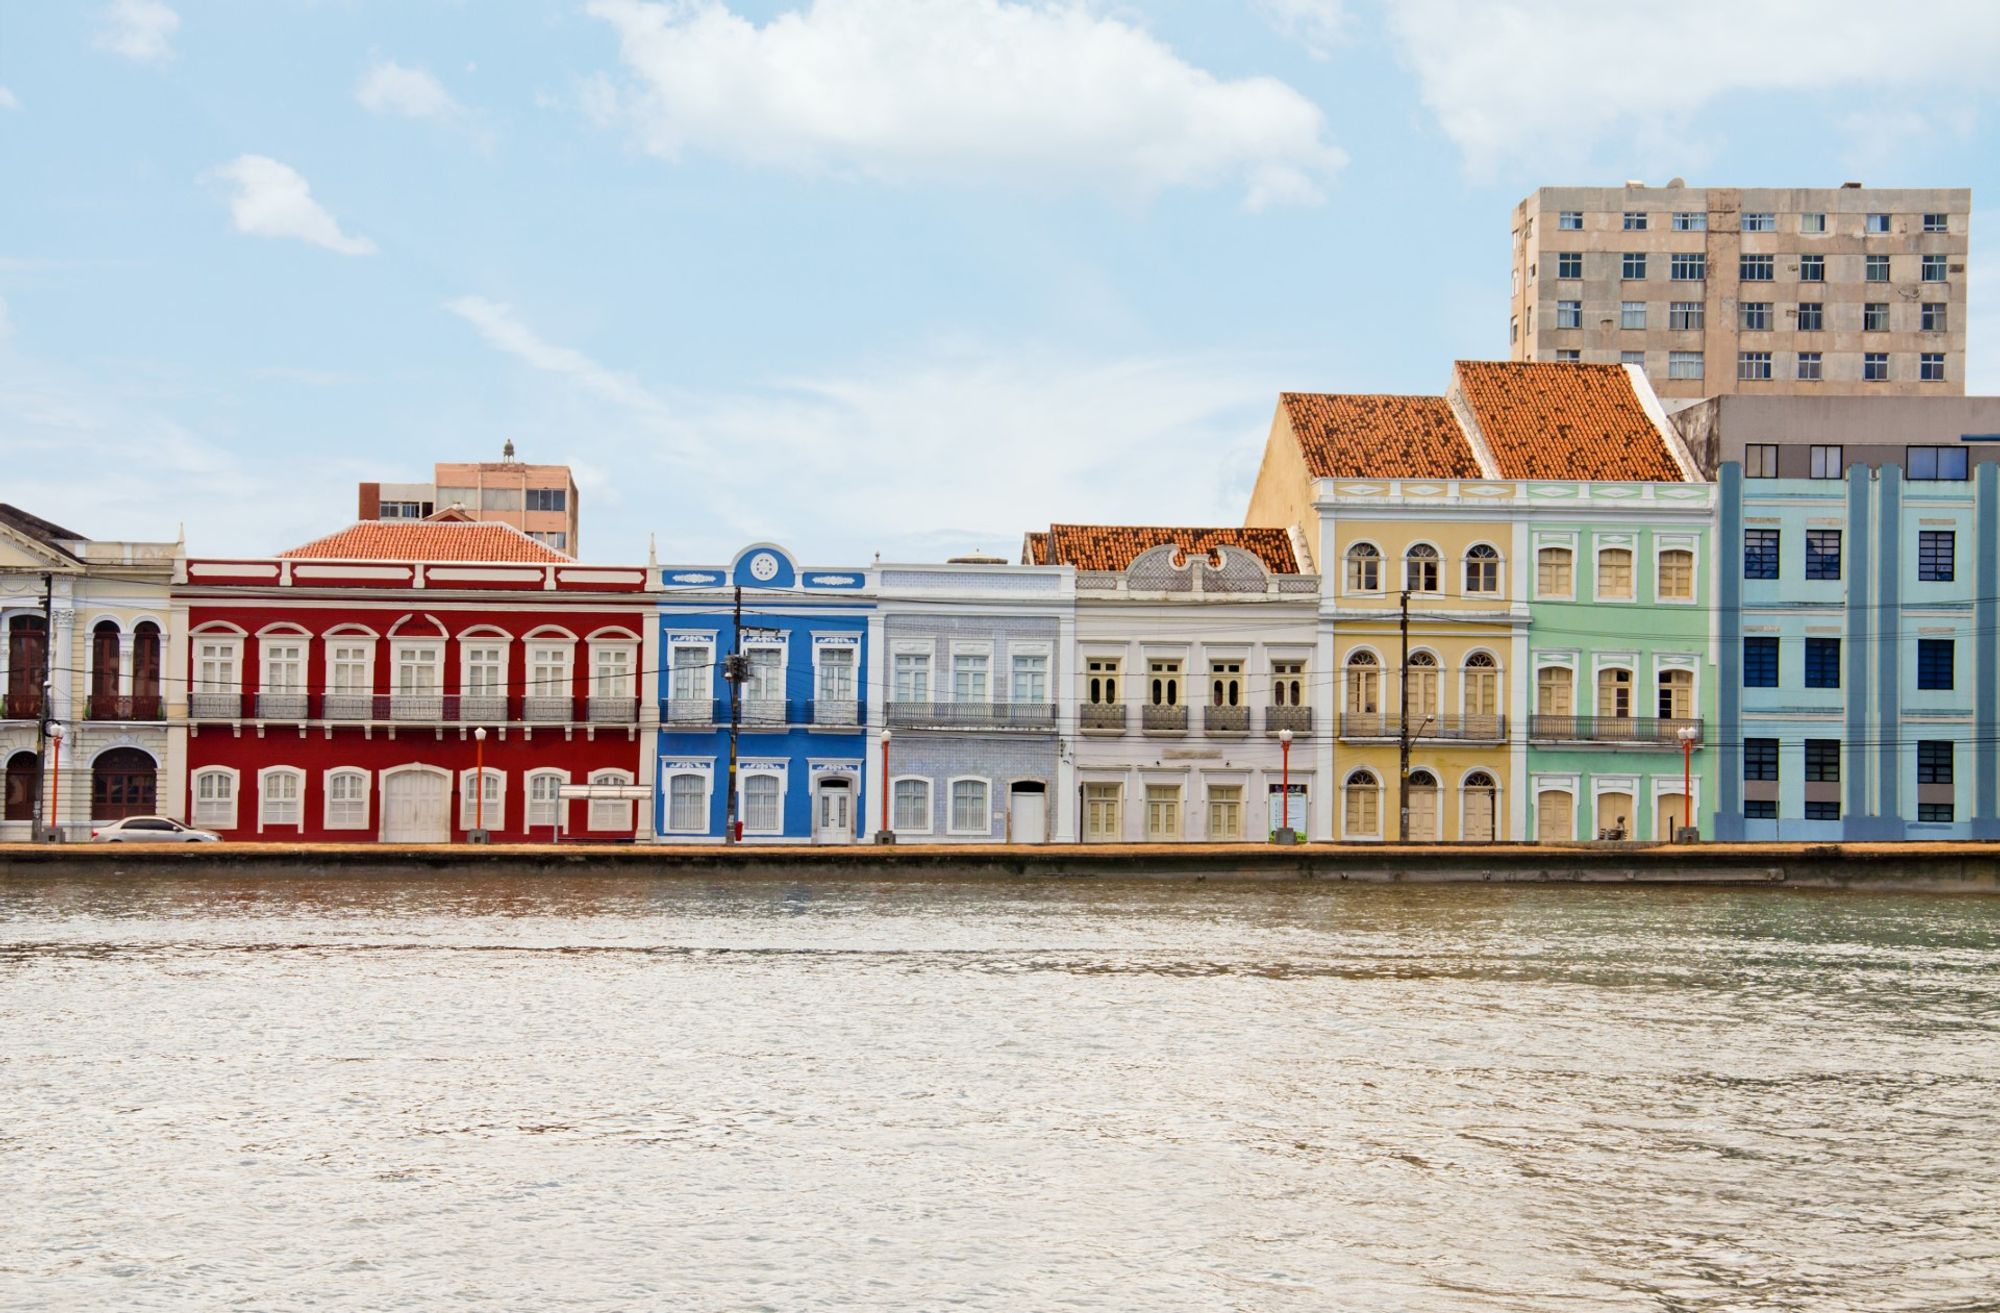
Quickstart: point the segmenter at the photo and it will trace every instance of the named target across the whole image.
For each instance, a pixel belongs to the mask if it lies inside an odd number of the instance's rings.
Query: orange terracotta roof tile
[[[1029,532],[1025,537],[1022,564],[1029,565],[1048,564],[1048,534],[1043,532]]]
[[[1280,398],[1311,476],[1318,478],[1479,478],[1481,473],[1476,457],[1444,397],[1367,394],[1282,393]]]
[[[1456,366],[1457,382],[1501,477],[1682,482],[1687,478],[1633,387],[1624,366],[1549,362],[1459,361]]]
[[[541,544],[508,524],[493,522],[410,521],[375,521],[359,523],[278,555],[289,558],[408,561],[569,563],[574,558]]]
[[[1218,546],[1234,546],[1254,553],[1273,573],[1300,573],[1289,532],[1279,528],[1204,528],[1053,524],[1046,534],[1029,534],[1030,551],[1041,551],[1035,564],[1067,564],[1083,570],[1122,571],[1142,552],[1170,543],[1190,552],[1206,553]]]

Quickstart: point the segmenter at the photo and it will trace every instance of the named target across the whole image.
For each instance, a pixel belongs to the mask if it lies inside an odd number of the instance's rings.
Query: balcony
[[[1123,732],[1127,725],[1127,714],[1125,705],[1121,703],[1099,704],[1092,703],[1080,705],[1080,726],[1084,731]]]
[[[1226,706],[1212,705],[1203,708],[1202,719],[1204,733],[1212,734],[1244,734],[1248,732],[1250,719],[1249,707],[1243,706]]]
[[[463,723],[480,724],[496,724],[506,722],[509,718],[508,698],[503,694],[480,693],[460,696],[456,699],[456,719]]]
[[[1183,705],[1167,705],[1145,704],[1141,706],[1142,716],[1142,730],[1147,733],[1185,733],[1189,725],[1188,708]]]
[[[738,722],[743,728],[762,729],[781,729],[787,727],[790,722],[788,715],[788,702],[782,698],[746,696],[739,702]]]
[[[4,709],[4,719],[16,719],[39,720],[43,717],[44,697],[41,689],[6,693],[0,709]]]
[[[391,694],[388,699],[389,720],[393,721],[414,722],[438,722],[444,719],[444,697],[440,694],[399,694]]]
[[[86,702],[86,718],[95,721],[158,721],[164,719],[164,701],[158,693],[123,695],[92,693]]]
[[[529,695],[523,699],[521,720],[530,723],[567,723],[573,719],[574,699],[568,695],[544,695]]]
[[[273,692],[259,692],[255,697],[255,714],[258,719],[271,720],[304,720],[307,716],[307,695],[302,691],[277,691]]]
[[[243,708],[243,697],[237,692],[196,691],[189,694],[189,715],[191,720],[202,721],[238,720],[242,718]]]
[[[352,692],[325,693],[322,700],[322,715],[326,720],[359,722],[374,719],[386,719],[386,714],[380,717],[375,716],[375,707],[378,700],[373,694]]]
[[[726,723],[726,717],[718,700],[708,697],[682,697],[669,699],[662,703],[661,718],[663,726],[674,727],[707,728],[719,723]]]
[[[1264,728],[1267,735],[1275,735],[1288,728],[1296,736],[1310,735],[1313,731],[1313,712],[1311,707],[1292,705],[1274,705],[1266,708],[1264,715]]]
[[[806,704],[806,721],[815,727],[852,728],[862,724],[862,705],[853,698],[842,699],[816,699]]]
[[[1056,724],[1057,710],[1053,704],[1036,703],[954,702],[943,703],[891,702],[886,709],[890,727],[959,730],[1053,730]]]
[[[1507,717],[1498,715],[1419,715],[1413,712],[1409,718],[1409,733],[1413,740],[1429,742],[1442,741],[1498,742],[1507,738]],[[1344,739],[1399,739],[1401,732],[1401,720],[1395,713],[1342,713],[1339,718],[1339,736]]]
[[[601,696],[593,695],[587,699],[587,720],[593,724],[635,724],[638,719],[638,701],[635,697]]]
[[[1696,731],[1698,743],[1705,736],[1703,719],[1644,718],[1605,716],[1569,716],[1536,714],[1530,717],[1529,735],[1532,740],[1546,742],[1569,742],[1679,748],[1681,729],[1691,727]]]

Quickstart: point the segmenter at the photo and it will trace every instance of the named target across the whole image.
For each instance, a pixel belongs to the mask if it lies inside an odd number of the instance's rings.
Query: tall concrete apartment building
[[[358,486],[358,518],[363,521],[423,519],[455,507],[471,519],[507,523],[547,546],[574,556],[578,551],[578,492],[569,466],[526,464],[515,459],[512,441],[508,441],[498,462],[436,463],[432,483],[361,482]]]
[[[1867,189],[1856,183],[1817,189],[1688,188],[1678,177],[1665,187],[1543,187],[1516,205],[1512,221],[1511,359],[1638,364],[1670,411],[1681,401],[1714,395],[1963,395],[1971,191],[1967,189]]]

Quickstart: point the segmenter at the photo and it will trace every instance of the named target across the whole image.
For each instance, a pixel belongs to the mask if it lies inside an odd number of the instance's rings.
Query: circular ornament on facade
[[[777,575],[779,568],[777,558],[769,552],[760,552],[750,561],[750,571],[753,577],[760,581],[769,581]]]

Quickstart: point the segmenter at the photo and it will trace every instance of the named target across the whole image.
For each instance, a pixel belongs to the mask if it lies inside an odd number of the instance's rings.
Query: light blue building
[[[1840,445],[1816,446],[1812,477],[1745,477],[1745,464],[1731,459],[1720,466],[1718,625],[1721,629],[1716,837],[1723,839],[1900,840],[2000,837],[2000,667],[1995,648],[2000,626],[2000,464],[1974,459],[1970,445],[1937,443],[1901,448],[1881,464],[1840,464]]]
[[[873,607],[867,570],[802,568],[779,546],[762,542],[743,549],[727,567],[663,567],[660,572],[660,711],[655,832],[663,842],[723,842],[733,810],[745,842],[851,843],[866,834],[865,764],[869,617]],[[731,655],[743,656],[745,678],[734,686],[722,676]],[[732,790],[731,737],[736,745]]]

